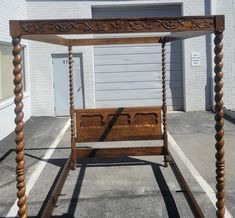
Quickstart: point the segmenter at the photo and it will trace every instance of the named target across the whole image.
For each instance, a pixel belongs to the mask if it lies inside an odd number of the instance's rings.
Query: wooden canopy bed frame
[[[132,18],[112,19],[87,19],[65,20],[18,20],[10,21],[10,34],[12,38],[14,61],[14,82],[16,125],[16,161],[17,165],[16,170],[17,178],[18,215],[23,218],[27,217],[26,197],[24,149],[25,145],[24,138],[23,105],[21,51],[21,38],[26,39],[66,46],[68,47],[69,70],[70,98],[71,136],[71,153],[54,188],[41,217],[50,217],[70,169],[75,169],[77,158],[90,157],[113,157],[147,155],[163,155],[165,166],[170,164],[182,189],[195,217],[204,217],[202,212],[168,149],[167,128],[166,76],[166,53],[165,44],[171,41],[184,39],[204,35],[210,33],[215,33],[214,43],[215,45],[214,51],[215,55],[214,61],[215,65],[214,70],[215,111],[216,149],[216,187],[217,191],[216,196],[217,200],[216,205],[216,217],[225,217],[225,205],[224,160],[223,99],[223,80],[222,63],[223,55],[222,50],[223,46],[222,42],[224,27],[224,16],[220,15],[216,16],[195,16],[173,17]],[[73,78],[73,63],[72,46],[119,44],[143,44],[145,43],[161,43],[162,47],[162,105],[159,107],[147,107],[84,109],[74,109],[74,103]],[[86,147],[76,147],[76,143],[83,142],[116,141],[127,140],[163,140],[163,146],[143,147],[92,148]],[[111,34],[121,33],[133,33],[133,36],[126,37],[112,38],[68,39],[61,36],[68,34]],[[135,32],[136,33],[152,33],[152,36],[134,36]],[[160,32],[164,34],[157,34]]]

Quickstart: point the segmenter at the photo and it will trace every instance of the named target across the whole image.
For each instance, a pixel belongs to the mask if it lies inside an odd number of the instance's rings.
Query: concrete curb
[[[235,122],[235,109],[229,109],[225,107],[224,110],[225,116],[226,116],[230,119]]]

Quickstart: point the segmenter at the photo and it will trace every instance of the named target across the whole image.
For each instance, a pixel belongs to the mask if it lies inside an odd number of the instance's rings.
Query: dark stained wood
[[[67,46],[69,44],[69,40],[59,36],[53,35],[27,35],[22,37],[24,39],[25,39],[37,41],[47,43],[61,45]]]
[[[223,45],[222,41],[223,37],[223,32],[215,32],[215,37],[214,42],[215,46],[214,51],[215,55],[214,60],[215,65],[214,69],[215,75],[214,77],[215,85],[214,89],[215,93],[214,99],[215,101],[215,119],[216,123],[215,126],[216,134],[215,136],[216,142],[215,146],[216,150],[216,182],[217,180],[216,187],[217,191],[216,196],[217,200],[216,204],[217,210],[216,214],[218,218],[224,218],[225,214],[225,175],[224,168],[225,170],[224,152],[225,154],[224,147],[224,131],[223,127],[224,123],[223,115],[224,117],[223,104],[223,71],[222,73],[223,63],[222,61],[223,57],[223,52],[222,54]]]
[[[225,19],[224,15],[219,15],[215,17],[215,32],[220,32],[220,33],[224,31],[225,29]]]
[[[182,190],[184,195],[187,200],[188,203],[195,218],[203,218],[206,216],[204,216],[202,211],[189,187],[181,172],[174,159],[170,152],[168,152],[169,162],[171,168]]]
[[[162,102],[163,120],[163,132],[164,150],[164,159],[165,167],[169,166],[168,165],[167,159],[168,151],[168,141],[167,124],[167,104],[166,97],[167,99],[167,94],[166,89],[167,91],[166,82],[166,54],[165,41],[163,41],[162,44]]]
[[[124,18],[102,19],[85,19],[63,20],[30,20],[10,21],[10,32],[11,36],[30,35],[43,35],[54,34],[58,35],[65,34],[88,34],[121,33],[127,33],[150,32],[168,32],[195,31],[203,31],[214,32],[215,28],[215,22],[216,16],[183,16],[181,17],[163,17],[141,18]]]
[[[60,175],[52,191],[49,199],[46,204],[41,216],[39,217],[43,218],[47,218],[51,217],[53,211],[62,189],[68,175],[70,170],[71,165],[73,161],[72,152],[71,154],[64,165]]]
[[[137,128],[126,128],[126,130],[123,128],[115,128],[116,132],[121,132],[117,135],[115,135],[115,133],[110,134],[110,136],[109,137],[104,139],[102,138],[104,131],[100,129],[96,130],[98,131],[92,131],[90,128],[90,131],[88,131],[84,130],[79,132],[80,133],[79,136],[81,137],[76,137],[75,140],[76,143],[85,142],[93,142],[112,141],[127,141],[146,140],[159,140],[163,139],[163,136],[161,135],[157,135],[151,134],[153,135],[149,135],[143,134],[147,132],[147,130],[143,131],[142,134],[139,130],[133,137],[131,134],[132,132],[136,132]],[[154,130],[154,128],[148,128],[152,133]],[[99,135],[97,136],[93,135],[95,134]]]
[[[155,43],[159,43],[162,41],[162,37],[152,36],[145,37],[147,36],[143,37],[130,37],[122,38],[124,37],[116,38],[108,38],[96,39],[98,38],[90,39],[71,39],[69,43],[71,45],[76,46],[80,46],[97,45],[102,45],[121,44],[140,44]],[[169,37],[165,37],[167,41],[171,41],[175,40],[175,38]]]
[[[169,153],[169,161],[172,170],[184,194],[195,217],[201,218],[205,218],[191,191],[190,190],[188,185],[178,167],[171,154]],[[47,202],[42,214],[41,218],[44,218],[51,217],[54,208],[58,199],[60,193],[67,177],[69,173],[70,167],[72,161],[72,157],[70,154],[70,156],[65,164],[56,184],[53,189],[52,193],[48,201]],[[77,154],[78,158],[85,157],[91,157],[90,147],[89,149],[88,147],[86,152],[84,148],[82,152],[82,148],[77,148]],[[103,150],[98,148],[99,152],[97,154],[97,152],[92,154],[92,158],[95,154],[96,158],[98,154],[99,158],[102,152],[102,156],[105,154]],[[149,152],[155,153],[153,152],[158,153],[155,146],[154,148],[149,147]],[[163,151],[163,147],[159,147],[157,148],[159,152]]]
[[[15,141],[16,145],[16,171],[17,189],[18,189],[17,193],[17,197],[18,199],[17,204],[19,208],[18,211],[18,215],[22,218],[26,218],[27,216],[26,193],[25,195],[26,190],[25,175],[25,156],[24,149],[25,145],[24,138],[25,133],[24,132],[24,124],[23,119],[24,115],[23,110],[23,86],[22,81],[23,77],[22,72],[22,63],[21,65],[22,58],[20,53],[21,53],[22,48],[20,43],[21,39],[21,38],[17,37],[12,39],[12,43],[14,47],[12,52],[14,56],[13,65],[14,63],[14,68],[13,72],[14,76],[14,84],[15,86],[14,91],[15,97],[14,101],[15,105],[15,111],[14,109],[16,116],[15,121],[16,127],[15,129],[16,137]]]
[[[134,156],[159,155],[163,155],[163,146],[159,147],[153,146],[155,147],[128,147],[108,148],[76,148],[76,155],[78,158],[93,157],[117,157]]]
[[[166,89],[165,76],[165,42],[173,40],[177,38],[189,38],[201,34],[215,32],[215,75],[214,79],[215,83],[215,117],[216,123],[215,127],[216,131],[216,168],[217,210],[216,217],[225,217],[225,193],[224,159],[223,100],[223,80],[222,64],[223,55],[222,50],[223,46],[222,42],[224,27],[224,16],[219,15],[217,16],[198,16],[176,17],[131,18],[97,19],[55,20],[32,20],[10,21],[10,34],[12,37],[14,61],[13,62],[14,66],[15,102],[16,143],[17,181],[18,213],[20,217],[27,218],[27,213],[25,188],[24,137],[23,109],[22,76],[22,71],[20,51],[21,51],[20,41],[21,37],[33,40],[50,43],[69,46],[69,62],[70,96],[71,132],[71,145],[72,149],[71,154],[57,182],[50,198],[44,210],[42,217],[50,217],[61,190],[68,174],[72,162],[74,169],[76,165],[76,159],[80,157],[108,157],[146,155],[164,155],[165,164],[169,161],[172,169],[190,205],[195,217],[204,217],[177,165],[168,150],[167,125]],[[73,99],[73,84],[72,45],[127,44],[137,44],[139,43],[162,43],[162,73],[163,103],[162,107],[123,108],[109,109],[96,109],[74,110]],[[136,140],[138,139],[163,139],[164,145],[159,147],[103,148],[96,149],[90,148],[76,148],[74,143],[79,142],[97,141]],[[161,37],[141,37],[98,39],[85,39],[73,40],[65,39],[55,35],[72,34],[89,34],[140,33],[155,33],[157,32],[174,32],[175,35]],[[161,108],[163,112],[163,135],[161,128]],[[76,130],[75,127],[75,117],[76,115]],[[168,154],[169,160],[165,159]],[[191,35],[188,33],[195,33]]]
[[[75,135],[76,137],[75,130],[75,125],[74,108],[74,87],[73,70],[73,61],[72,46],[69,46],[68,48],[68,52],[69,58],[68,56],[69,66],[69,84],[70,102],[70,112],[71,130],[71,147],[73,160],[72,162],[71,169],[75,170],[76,166],[75,146]]]
[[[67,39],[60,36],[54,35],[24,35],[22,38],[24,39],[42,42],[46,43],[62,45],[67,46],[82,46],[97,45],[101,45],[122,44],[135,44],[160,43],[163,37],[152,36],[144,37],[138,36],[140,37],[129,37],[109,38],[102,38],[96,39],[98,38],[82,39]],[[172,37],[171,37],[165,37],[165,40],[170,41],[172,41],[176,39]]]
[[[108,109],[104,108],[96,109],[85,109],[75,110],[76,118],[76,129],[78,137],[74,140],[77,142],[87,142],[110,141],[137,140],[145,140],[162,139],[161,122],[161,107],[132,107],[130,108],[116,108]]]

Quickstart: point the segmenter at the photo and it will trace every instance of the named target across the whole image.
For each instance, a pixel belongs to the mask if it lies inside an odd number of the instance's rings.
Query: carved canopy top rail
[[[218,15],[216,16],[191,16],[169,17],[134,18],[96,19],[85,19],[45,20],[14,20],[10,21],[10,35],[13,37],[28,35],[46,35],[81,34],[98,34],[131,33],[145,33],[168,32],[198,31],[209,32],[207,33],[219,31],[220,32],[224,30],[224,15]]]
[[[66,39],[60,36],[54,35],[25,35],[27,36],[22,36],[23,39],[25,39],[42,42],[60,45],[69,46],[79,46],[98,45],[119,44],[141,44],[156,43],[160,43],[164,40],[166,42],[172,41],[177,39],[176,37],[164,36],[165,37],[151,36],[146,36],[130,37],[110,38],[96,38],[76,39]]]

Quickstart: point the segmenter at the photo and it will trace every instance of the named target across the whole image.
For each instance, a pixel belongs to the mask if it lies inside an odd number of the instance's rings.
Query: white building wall
[[[52,63],[51,54],[66,53],[68,52],[67,47],[47,44],[45,43],[34,42],[30,42],[29,47],[29,51],[30,65],[29,65],[31,80],[32,106],[32,114],[36,116],[44,115],[45,116],[55,116],[54,107],[53,84],[53,78]],[[76,1],[71,1],[70,3],[66,1],[58,1],[31,2],[31,1],[27,3],[28,19],[41,19],[84,18],[91,18],[91,8],[89,3]],[[91,46],[85,46],[81,47],[74,47],[73,50],[74,53],[83,53],[83,62],[84,84],[86,84],[84,88],[85,106],[88,107],[94,107],[94,85],[93,62],[93,50]],[[51,8],[50,13],[48,13],[48,8]],[[92,37],[84,35],[81,37]]]
[[[214,14],[225,14],[226,29],[224,33],[224,77],[224,103],[227,108],[235,108],[235,102],[234,98],[235,94],[235,45],[234,41],[235,31],[235,21],[234,12],[235,8],[233,0],[190,0],[180,0],[118,1],[52,1],[39,1],[29,0],[26,4],[25,0],[1,0],[0,7],[0,43],[11,43],[11,38],[9,35],[9,20],[18,19],[44,19],[79,18],[92,18],[91,8],[106,5],[113,6],[117,5],[162,4],[182,4],[182,15],[208,15],[210,11],[210,6],[209,2],[213,2]],[[22,44],[26,46],[25,52],[26,82],[26,90],[24,93],[24,104],[25,122],[31,115],[31,104],[33,115],[54,115],[53,80],[51,57],[51,53],[66,53],[68,49],[61,46],[54,46],[42,43],[32,42],[28,45],[26,41],[22,40]],[[213,75],[211,59],[211,44],[210,37],[203,36],[198,38],[185,40],[183,44],[184,48],[183,60],[184,72],[185,111],[199,110],[203,110],[207,108],[206,104],[208,96],[205,92],[212,89],[213,82],[211,79]],[[95,107],[95,98],[94,79],[92,47],[87,46],[74,48],[74,53],[83,53],[83,59],[85,87],[85,107]],[[1,122],[0,133],[0,140],[14,130],[14,119],[15,115],[13,111],[14,106],[13,97],[0,101],[0,118]],[[190,58],[191,52],[199,52],[201,59],[201,66],[197,67],[192,67]],[[28,57],[30,57],[30,65],[28,66]],[[30,90],[32,93],[32,100],[31,102]],[[28,68],[32,78],[28,74]],[[212,100],[212,93],[210,97]]]
[[[206,36],[202,36],[198,37],[184,40],[183,42],[184,48],[183,50],[185,58],[184,61],[184,83],[185,105],[185,110],[188,111],[206,110],[208,106],[209,107],[206,103],[211,101],[208,99],[208,94],[206,94],[207,89],[210,89],[212,77],[211,80],[207,78],[207,74],[208,64],[210,67],[210,55],[207,59],[207,53],[208,47],[207,43]],[[183,14],[181,14],[185,16],[196,15],[205,15],[207,9],[205,4],[203,0],[198,1],[198,0],[192,1],[186,1],[183,4]],[[200,66],[194,67],[191,66],[191,52],[199,52],[200,56]]]
[[[184,50],[183,58],[184,76],[185,111],[205,110],[211,107],[208,103],[212,102],[212,95],[205,94],[212,91],[213,82],[212,75],[213,77],[211,58],[211,46],[210,36],[203,36],[198,38],[188,39],[183,42]],[[45,1],[33,1],[31,0],[27,2],[27,14],[29,19],[51,19],[74,18],[92,18],[91,7],[123,5],[131,5],[172,4],[182,4],[182,15],[208,15],[210,11],[210,6],[209,1],[199,0],[176,0],[122,1]],[[32,111],[33,115],[54,115],[54,105],[52,84],[53,82],[51,60],[51,52],[60,53],[67,52],[65,48],[48,45],[40,43],[30,43],[30,69],[32,80],[31,90],[32,94]],[[77,47],[75,52],[84,52],[84,62],[85,98],[85,107],[95,107],[95,102],[94,77],[92,47]],[[224,71],[228,73],[225,78],[226,91],[225,96],[225,104],[229,106],[235,105],[232,99],[232,94],[234,97],[234,77],[232,74],[232,63],[230,54],[232,49],[228,43],[232,41],[231,37],[227,37],[227,31],[225,34],[225,66]],[[221,0],[217,2],[217,14],[231,14],[232,7],[230,7],[232,0]],[[199,52],[201,59],[201,65],[197,67],[191,67],[191,52]],[[226,19],[226,26],[228,26],[228,19]],[[233,83],[231,81],[232,77]]]
[[[26,2],[23,0],[14,0],[10,1],[6,0],[1,0],[0,5],[0,44],[11,44],[11,38],[9,35],[9,20],[18,19],[25,19],[27,18],[26,13]],[[9,97],[11,98],[0,100],[0,140],[7,136],[10,133],[14,130],[15,126],[14,119],[15,119],[14,108],[15,106],[13,101],[13,97]],[[31,114],[31,109],[30,96],[28,90],[26,89],[24,93],[24,97],[23,101],[25,106],[23,110],[25,115],[24,120],[25,121],[30,118]],[[26,69],[26,84],[29,84],[29,78],[27,75],[27,54],[26,57],[26,61],[25,59]],[[22,41],[22,43],[26,46],[27,46],[27,42],[26,41]],[[12,93],[13,95],[13,91],[12,89]],[[13,72],[8,72],[11,73]]]
[[[0,41],[7,42],[11,42],[11,38],[9,35],[9,20],[18,19],[26,19],[26,2],[23,0],[13,0],[9,1],[7,0],[1,0],[0,3],[0,30],[1,28],[0,35]]]
[[[225,28],[223,42],[224,46],[223,50],[224,58],[223,60],[224,66],[223,70],[224,74],[224,104],[226,108],[231,109],[235,109],[235,48],[235,40],[234,42],[235,34],[234,22],[235,22],[234,0],[217,0],[216,3],[216,13],[219,14],[225,14]]]

